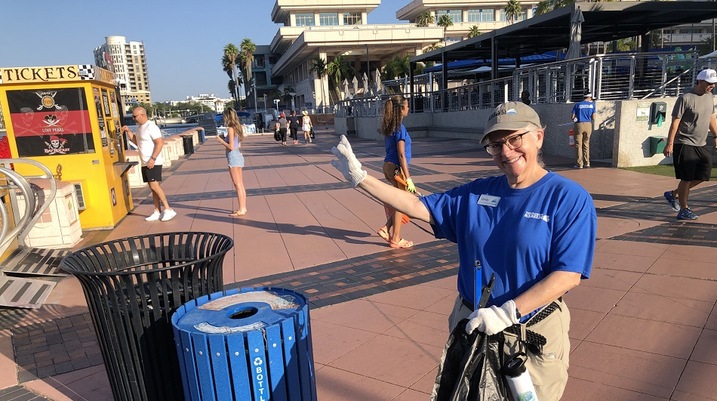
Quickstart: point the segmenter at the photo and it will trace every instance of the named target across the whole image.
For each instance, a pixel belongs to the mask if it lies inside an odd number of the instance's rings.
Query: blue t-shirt
[[[384,146],[386,155],[384,161],[393,163],[398,166],[400,166],[398,154],[398,141],[405,141],[405,154],[406,160],[410,165],[411,157],[411,139],[404,125],[402,123],[398,130],[389,136],[385,136]]]
[[[582,122],[588,122],[592,121],[592,115],[596,112],[596,107],[594,102],[585,100],[575,104],[571,112],[577,117],[579,123]]]
[[[529,188],[511,189],[505,176],[492,177],[474,181],[441,194],[428,195],[420,199],[428,209],[436,224],[432,226],[436,238],[444,238],[457,243],[459,255],[458,290],[462,297],[475,304],[474,298],[488,282],[493,272],[496,278],[488,305],[500,305],[524,292],[553,271],[579,272],[583,278],[589,278],[593,260],[597,226],[596,211],[591,197],[587,191],[576,183],[554,173],[550,172]]]

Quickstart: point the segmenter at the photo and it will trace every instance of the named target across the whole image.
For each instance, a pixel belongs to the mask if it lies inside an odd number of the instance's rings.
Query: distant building
[[[183,101],[174,101],[168,102],[174,106],[175,106],[179,103],[184,102],[192,102],[201,104],[205,106],[210,110],[215,111],[219,113],[223,112],[226,104],[233,101],[233,99],[221,99],[217,97],[213,94],[200,94],[197,96],[189,96]]]
[[[114,72],[119,86],[123,103],[127,109],[138,103],[152,103],[149,82],[146,56],[143,42],[132,41],[128,42],[124,36],[108,36],[105,43],[95,48],[93,52],[96,65]]]
[[[276,0],[271,16],[273,22],[283,24],[270,44],[267,52],[258,45],[255,64],[259,65],[263,61],[264,73],[260,79],[257,75],[257,84],[259,96],[276,88],[281,92],[291,90],[296,108],[318,108],[331,105],[347,95],[343,84],[339,89],[329,84],[327,75],[318,79],[312,71],[312,60],[319,56],[328,64],[338,56],[343,56],[350,64],[359,83],[357,93],[353,93],[356,87],[352,82],[348,86],[352,95],[365,93],[367,86],[375,85],[376,71],[397,56],[412,56],[421,54],[433,46],[462,40],[468,37],[472,27],[476,25],[482,34],[505,26],[510,23],[505,14],[505,3],[492,1],[413,0],[396,12],[396,18],[407,22],[392,24],[368,24],[367,15],[380,4],[380,0],[356,0],[337,2],[329,2],[321,0]],[[513,22],[533,17],[538,0],[521,1],[522,11]],[[420,15],[426,12],[433,16],[434,22],[425,27],[419,27],[417,23]],[[448,14],[454,23],[445,30],[436,23],[442,14]],[[267,83],[263,84],[265,75]]]
[[[283,24],[270,44],[271,53],[278,56],[271,68],[272,83],[279,76],[281,83],[279,87],[281,92],[290,89],[295,107],[310,109],[329,107],[346,95],[344,89],[331,86],[326,75],[319,79],[312,71],[312,60],[319,57],[329,64],[338,56],[342,56],[351,66],[358,80],[360,90],[364,91],[376,81],[375,72],[395,56],[411,56],[422,53],[423,49],[443,40],[443,28],[436,26],[420,28],[413,24],[404,23],[390,24],[368,24],[367,15],[380,4],[380,0],[350,0],[339,2],[330,2],[319,0],[276,0],[271,16],[273,22]]]

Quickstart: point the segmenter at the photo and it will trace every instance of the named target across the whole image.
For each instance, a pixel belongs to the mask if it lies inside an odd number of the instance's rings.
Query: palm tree
[[[519,0],[509,0],[507,4],[504,9],[505,14],[508,21],[512,24],[522,13],[522,9]]]
[[[321,57],[317,55],[311,61],[312,65],[310,71],[314,73],[321,82],[322,98],[322,102],[325,107],[325,97],[324,91],[323,78],[327,73],[327,64],[325,60]]]
[[[256,52],[256,46],[248,37],[242,40],[240,47],[240,58],[243,66],[246,83],[251,85],[253,83],[252,78],[252,64],[254,60],[254,52]],[[255,85],[251,86],[252,91],[256,91]],[[256,109],[256,93],[254,93],[255,105]],[[247,96],[249,93],[247,90]]]
[[[435,22],[434,16],[428,11],[426,11],[422,13],[417,17],[416,23],[418,27],[427,27]]]
[[[446,32],[448,27],[453,25],[453,22],[451,18],[448,14],[443,14],[438,18],[437,25],[443,27],[443,32],[444,42],[444,46],[446,42]]]
[[[326,71],[335,92],[337,98],[339,98],[341,82],[345,79],[351,78],[354,74],[354,68],[344,56],[338,55],[331,60],[326,66]]]
[[[410,56],[407,55],[403,56],[397,55],[390,59],[383,68],[382,79],[387,80],[395,79],[404,77],[408,75],[410,71]]]
[[[478,36],[481,34],[479,29],[477,25],[473,25],[470,29],[468,34],[468,38],[473,38]]]
[[[224,48],[222,62],[225,71],[227,71],[233,83],[229,85],[231,91],[231,86],[234,86],[232,93],[233,97],[238,101],[239,98],[238,93],[238,88],[240,84],[237,73],[236,66],[237,58],[240,53],[239,49],[232,43],[228,43]]]
[[[437,42],[424,48],[423,49],[423,53],[427,53],[439,49],[443,47],[440,42]],[[428,62],[425,62],[424,68],[428,68],[433,66],[436,64],[435,63],[431,61],[426,61]]]

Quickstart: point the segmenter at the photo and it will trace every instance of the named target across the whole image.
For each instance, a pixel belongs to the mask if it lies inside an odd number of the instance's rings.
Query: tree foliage
[[[341,84],[343,80],[353,78],[354,74],[354,69],[350,62],[342,55],[338,55],[331,60],[326,66],[326,72],[330,79],[331,89],[333,89],[337,98],[341,97],[340,96]]]
[[[234,83],[228,85],[229,88],[234,99],[238,100],[238,87],[241,82],[239,81],[236,67],[240,51],[233,43],[229,43],[224,47],[222,61],[223,70],[227,72]]]
[[[420,27],[427,27],[435,22],[434,16],[429,12],[431,11],[425,11],[419,15],[416,21],[417,26]]]
[[[256,51],[256,45],[248,37],[242,40],[240,47],[240,59],[244,70],[244,74],[247,82],[251,82],[252,78],[252,64],[254,60],[254,54]]]
[[[314,73],[318,79],[322,81],[321,87],[322,91],[322,99],[326,99],[324,91],[323,79],[327,72],[327,65],[326,61],[322,57],[317,55],[311,61],[311,67],[310,71]]]
[[[505,14],[507,19],[511,24],[515,22],[522,13],[522,9],[519,0],[509,0],[504,9]]]
[[[468,38],[473,38],[479,36],[481,33],[477,25],[473,25],[470,29],[468,34]]]
[[[446,42],[446,35],[447,29],[448,27],[453,25],[453,22],[450,16],[446,14],[443,14],[438,18],[437,25],[442,27],[443,29],[443,33],[444,45]]]
[[[382,80],[388,80],[405,77],[409,75],[410,71],[410,55],[399,56],[401,55],[396,55],[385,64],[383,68],[382,75]]]

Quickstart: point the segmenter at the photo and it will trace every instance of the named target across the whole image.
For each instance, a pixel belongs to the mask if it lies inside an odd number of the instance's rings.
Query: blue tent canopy
[[[542,63],[555,62],[565,56],[557,51],[551,51],[541,54],[524,56],[520,57],[520,64],[526,64]],[[477,60],[473,59],[471,60],[459,60],[448,63],[448,71],[454,70],[472,69],[491,65],[491,59],[481,59]],[[516,60],[515,58],[500,58],[498,61],[498,65],[514,65]],[[424,72],[438,72],[442,70],[442,64],[438,64],[431,67],[424,69]]]

